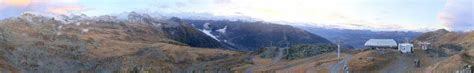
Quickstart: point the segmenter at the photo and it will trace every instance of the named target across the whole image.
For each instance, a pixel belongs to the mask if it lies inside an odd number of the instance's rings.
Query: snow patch
[[[162,27],[162,24],[161,23],[157,23],[156,25],[156,23],[152,23],[153,26],[156,27]]]
[[[89,32],[89,29],[83,29],[82,28],[81,33],[85,33]]]
[[[202,32],[214,39],[219,41],[216,36],[215,37],[212,33],[211,35],[211,30],[207,30],[203,29],[205,30],[201,30]]]
[[[81,23],[79,22],[77,22],[76,25],[77,26],[81,25]]]
[[[64,26],[58,26],[57,29],[61,30],[63,27]]]
[[[128,17],[129,13],[119,13],[121,14],[117,14],[115,15],[118,20],[125,21],[129,19]]]
[[[210,23],[206,22],[203,26],[204,26],[204,29],[209,29],[209,27]]]
[[[224,28],[216,30],[217,31],[221,33],[225,33],[227,28],[227,26],[224,27]]]
[[[57,37],[58,36],[63,34],[60,32],[56,32]]]

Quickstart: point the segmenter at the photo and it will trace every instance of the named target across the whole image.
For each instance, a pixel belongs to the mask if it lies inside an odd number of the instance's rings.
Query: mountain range
[[[253,22],[237,21],[215,20],[185,20],[188,22],[194,27],[198,29],[217,40],[223,43],[236,49],[242,50],[246,50],[250,51],[265,47],[288,47],[292,45],[303,44],[322,44],[331,45],[331,42],[324,38],[301,29],[291,26],[287,25],[283,25],[271,23],[261,22]]]
[[[422,34],[424,34],[422,32],[408,31],[381,31],[361,30],[342,29],[332,28],[324,28],[313,26],[294,26],[308,31],[309,32],[319,35],[333,42],[342,41],[340,42],[348,48],[353,48],[357,49],[364,48],[364,44],[367,40],[372,39],[393,39],[399,43],[408,42],[413,39]]]
[[[243,51],[250,51],[272,46],[283,47],[290,45],[303,44],[310,44],[331,45],[332,43],[323,38],[300,29],[290,26],[259,22],[232,22],[233,24],[222,24],[217,21],[185,20],[178,18],[156,18],[146,14],[132,12],[126,15],[118,16],[109,15],[90,17],[85,15],[69,16],[55,16],[53,17],[30,13],[26,13],[18,17],[12,17],[0,21],[0,69],[6,72],[123,72],[136,71],[159,72],[187,72],[207,70],[207,68],[219,68],[211,71],[229,71],[233,68],[250,63],[245,61],[247,56]],[[219,62],[232,63],[232,65],[221,65],[207,66],[208,62]]]

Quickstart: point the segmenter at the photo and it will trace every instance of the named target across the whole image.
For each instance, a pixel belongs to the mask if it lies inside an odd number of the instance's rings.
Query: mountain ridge
[[[342,44],[346,46],[346,48],[356,48],[354,49],[364,48],[364,46],[363,46],[366,41],[370,39],[393,39],[399,43],[406,42],[410,40],[412,40],[419,35],[423,34],[421,32],[405,31],[379,31],[361,30],[341,29],[323,28],[319,27],[315,27],[309,26],[310,27],[297,26],[297,27],[308,31],[312,33],[317,34],[321,36],[330,40],[331,42],[342,41]]]
[[[441,29],[434,31],[425,33],[416,38],[413,42],[416,43],[429,43],[428,51],[433,51],[446,54],[448,58],[441,61],[432,65],[430,65],[430,68],[426,69],[427,71],[438,72],[448,72],[452,70],[453,69],[462,69],[468,65],[474,65],[474,31],[464,32],[455,32],[449,31],[445,29]]]
[[[270,47],[285,47],[298,44],[325,44],[329,45],[333,44],[326,39],[314,34],[310,33],[306,31],[292,26],[263,22],[254,22],[236,21],[214,20],[186,20],[193,26],[202,31],[206,31],[210,33],[209,35],[217,37],[218,40],[229,45],[233,46],[237,48],[244,48],[245,50],[254,50],[259,48]],[[250,48],[246,49],[245,48]]]

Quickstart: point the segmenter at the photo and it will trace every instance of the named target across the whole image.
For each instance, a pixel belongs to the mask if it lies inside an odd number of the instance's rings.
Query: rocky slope
[[[224,48],[224,46],[217,41],[208,36],[196,29],[191,26],[185,22],[178,18],[171,18],[168,20],[157,19],[152,17],[149,15],[145,14],[141,14],[133,12],[131,12],[128,16],[129,21],[133,23],[131,24],[136,24],[138,21],[138,24],[147,24],[152,26],[144,27],[138,27],[135,29],[140,30],[144,28],[148,28],[155,29],[155,31],[163,33],[162,35],[166,36],[167,38],[181,42],[193,47],[217,48]],[[153,34],[159,34],[160,36],[160,33],[150,33]],[[135,35],[138,36],[147,36],[145,35]]]
[[[425,70],[428,72],[453,72],[462,69],[465,65],[469,65],[474,66],[474,36],[474,32],[452,32],[442,29],[432,32],[428,32],[418,37],[417,38],[414,42],[426,42],[431,43],[430,48],[431,50],[438,51],[449,54],[449,58],[446,59],[440,62],[436,63],[432,65],[428,68]]]
[[[459,47],[458,49],[462,50],[463,49],[470,49],[474,48],[474,32],[450,32],[446,30],[442,29],[439,30],[431,32],[428,32],[416,38],[415,42],[428,42],[432,44],[435,48],[440,48],[447,47],[447,45],[452,45],[449,47],[455,47],[453,48]]]
[[[87,17],[83,15],[81,16],[69,16],[49,17],[27,13],[19,17],[13,17],[0,21],[0,71],[5,72],[23,72],[27,73],[44,72],[144,72],[175,72],[198,71],[206,71],[203,69],[197,69],[189,70],[189,67],[199,63],[220,60],[225,60],[229,59],[236,64],[215,66],[219,69],[210,69],[213,71],[230,71],[231,67],[245,64],[240,60],[232,60],[243,55],[243,53],[234,51],[219,49],[214,48],[221,48],[220,43],[196,29],[176,19],[153,19],[148,16],[143,14],[133,13],[128,14],[126,20],[119,17],[111,16]],[[204,42],[206,44],[198,44]]]

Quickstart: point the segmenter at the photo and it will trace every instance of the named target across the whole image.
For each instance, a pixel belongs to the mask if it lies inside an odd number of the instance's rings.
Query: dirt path
[[[420,50],[415,50],[415,53],[401,54],[398,55],[396,59],[391,62],[388,66],[380,70],[379,72],[384,73],[399,73],[416,72],[422,72],[419,70],[424,70],[427,66],[432,65],[434,63],[436,63],[436,59],[435,61],[434,58],[428,57],[428,55],[422,51]],[[417,68],[416,66],[415,68],[415,63],[413,62],[417,59],[422,61],[421,62],[422,66]],[[424,66],[422,65],[425,64]],[[429,73],[431,72],[426,72]]]
[[[408,67],[408,66],[412,66],[412,64],[410,63],[414,62],[410,59],[406,57],[402,57],[404,56],[400,57],[394,61],[387,67],[379,71],[382,73],[405,73]]]
[[[342,60],[337,63],[330,66],[330,73],[340,73],[343,69],[344,66],[348,65],[348,61],[352,58],[352,55],[349,55]]]

